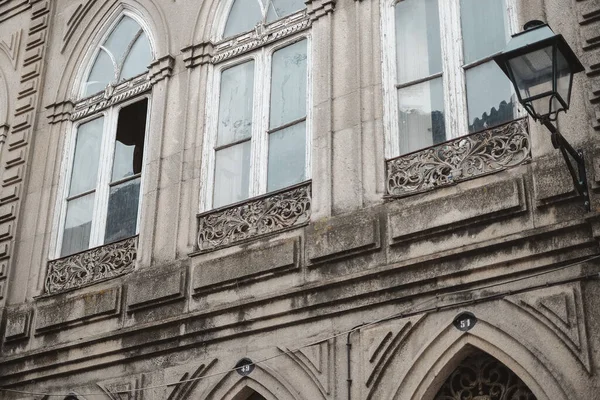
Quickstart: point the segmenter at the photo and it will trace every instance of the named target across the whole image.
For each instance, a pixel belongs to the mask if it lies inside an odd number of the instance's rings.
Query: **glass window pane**
[[[223,36],[225,38],[237,35],[238,34],[252,30],[258,23],[262,21],[262,16],[261,5],[259,4],[259,0],[235,0],[230,11],[226,24]]]
[[[113,30],[103,45],[112,55],[118,65],[121,65],[128,48],[141,28],[140,28],[139,24],[129,17],[123,16],[117,25]]]
[[[279,189],[301,182],[305,179],[306,127],[305,122],[301,122],[290,127],[269,134],[268,173],[268,179],[267,190],[271,191]]]
[[[213,207],[215,208],[246,199],[249,195],[249,177],[250,163],[251,141],[248,141],[217,151],[215,157],[215,177],[213,201]]]
[[[395,8],[397,59],[397,69],[398,83],[404,83],[432,75],[442,71],[440,28],[438,5],[438,0],[405,0],[398,3]]]
[[[254,61],[251,61],[232,67],[223,71],[221,77],[221,82],[219,112],[217,146],[219,146],[237,141],[251,136],[252,126],[253,102],[254,70]]]
[[[303,40],[292,45],[283,48],[273,53],[272,66],[271,100],[270,119],[270,128],[274,128],[306,116],[307,58],[307,41]]]
[[[561,51],[557,51],[557,86],[556,91],[566,104],[568,104],[570,95],[569,91],[571,83],[571,71],[569,66]],[[559,105],[558,100],[554,99],[554,110],[564,107],[561,105]]]
[[[85,85],[84,96],[88,96],[98,92],[103,91],[110,82],[116,79],[115,74],[115,68],[108,54],[102,49],[100,49],[96,58]]]
[[[124,62],[121,72],[120,80],[126,80],[145,72],[153,57],[150,43],[145,33],[142,33],[132,47]]]
[[[463,41],[464,57],[464,63],[467,64],[494,54],[503,50],[508,39],[506,27],[506,16],[507,14],[504,0],[461,0],[461,20]]]
[[[495,126],[514,119],[515,106],[513,101],[514,99],[510,83],[504,74],[498,67],[494,61],[490,61],[476,67],[468,69],[466,73],[467,103],[468,108],[469,132],[474,132],[489,127]]]
[[[408,153],[423,148],[442,142],[446,140],[444,116],[444,108],[442,78],[439,78],[404,88],[398,90],[399,118],[400,148],[402,154]]]
[[[65,222],[61,252],[61,257],[75,253],[89,248],[89,244],[94,200],[95,194],[91,193],[87,195],[67,202],[67,213]]]
[[[104,243],[109,243],[136,235],[137,218],[139,202],[140,184],[140,178],[138,177],[110,188]]]
[[[103,117],[85,123],[79,126],[76,137],[76,144],[70,184],[69,197],[95,188],[97,179],[100,151],[103,126]]]
[[[142,165],[148,101],[146,99],[130,105],[120,110],[117,127],[113,165],[111,181],[118,180],[141,172]]]
[[[267,22],[272,22],[276,20],[291,14],[297,11],[301,10],[305,8],[304,0],[267,0],[268,2]]]

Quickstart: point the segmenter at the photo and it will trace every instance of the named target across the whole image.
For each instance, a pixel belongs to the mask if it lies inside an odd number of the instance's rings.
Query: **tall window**
[[[226,59],[215,65],[214,98],[218,99],[218,106],[209,111],[208,139],[205,143],[208,161],[204,203],[204,209],[216,208],[240,201],[257,195],[291,186],[307,179],[309,174],[308,90],[308,68],[309,38],[306,32],[290,34],[284,31],[276,40],[262,42],[258,36],[280,28],[290,16],[306,17],[303,0],[234,0],[231,5],[224,27],[222,43],[227,43],[232,37],[249,35],[251,40],[255,40],[257,50]]]
[[[68,180],[64,186],[60,235],[57,253],[60,257],[136,235],[137,231],[141,179],[149,100],[148,95],[133,97],[125,91],[120,92],[119,99],[112,98],[111,87],[114,91],[143,80],[153,56],[151,45],[146,33],[132,17],[123,14],[99,46],[80,93],[85,99],[76,103],[91,110],[103,108],[102,100],[109,98],[104,103],[113,104],[97,112],[82,113],[86,116],[75,121],[71,139],[71,148],[68,152]]]
[[[503,49],[510,36],[509,0],[383,0],[385,66],[388,100],[388,157],[407,153],[442,142],[446,140],[510,121],[515,118],[516,104],[510,85],[491,58]]]

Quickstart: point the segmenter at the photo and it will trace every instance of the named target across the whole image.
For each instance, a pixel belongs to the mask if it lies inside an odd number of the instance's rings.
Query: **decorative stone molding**
[[[531,161],[531,142],[528,130],[528,121],[526,117],[497,127],[465,136],[415,152],[386,161],[386,168],[387,175],[386,188],[389,197],[402,197],[431,190],[437,187],[450,185],[499,171]]]
[[[16,70],[17,66],[18,56],[20,47],[22,31],[19,29],[11,34],[9,38],[0,40],[0,49],[4,51],[7,55],[12,64],[13,68]]]
[[[586,82],[586,90],[588,90],[588,100],[590,104],[591,118],[591,124],[595,130],[600,130],[600,107],[597,106],[600,104],[600,20],[600,6],[597,1],[589,0],[578,0],[576,5],[579,17],[580,32],[581,38],[581,52],[577,52],[582,62],[586,68],[586,72],[589,82]]]
[[[276,41],[307,29],[311,26],[312,20],[308,17],[307,10],[303,10],[299,12],[267,25],[257,25],[254,31],[248,32],[233,38],[222,41],[214,45],[214,55],[211,60],[212,63],[217,63],[272,43]]]
[[[77,120],[99,111],[110,107],[116,104],[127,100],[145,92],[151,90],[152,84],[147,73],[145,73],[126,82],[121,83],[114,86],[108,85],[104,92],[89,97],[77,103],[74,107],[73,113],[71,115],[71,120]]]
[[[214,53],[214,46],[212,42],[208,41],[186,47],[181,50],[183,54],[183,60],[186,68],[192,68],[209,63],[210,63]]]
[[[70,100],[65,101],[54,103],[47,106],[46,105],[46,109],[49,110],[48,118],[50,124],[54,124],[70,120],[74,105]]]
[[[336,0],[306,0],[305,3],[307,6],[307,13],[311,21],[314,21],[324,16],[333,12],[335,7]]]
[[[148,79],[152,85],[168,77],[172,76],[175,60],[170,54],[165,56],[161,57],[154,61],[149,65]]]
[[[198,251],[204,252],[231,245],[268,234],[279,232],[308,223],[310,219],[311,209],[311,181],[279,191],[274,192],[246,201],[204,213],[198,214],[198,237],[197,241]]]
[[[126,274],[134,269],[137,251],[137,236],[124,240],[88,250],[73,255],[49,262],[45,285],[45,294],[53,294],[71,289],[77,288]]]
[[[74,11],[68,19],[66,23],[62,40],[61,48],[60,52],[63,54],[72,37],[74,33],[96,1],[97,0],[85,0],[76,6]]]
[[[34,1],[28,0],[5,0],[0,2],[0,22],[7,20],[29,9],[30,5]]]

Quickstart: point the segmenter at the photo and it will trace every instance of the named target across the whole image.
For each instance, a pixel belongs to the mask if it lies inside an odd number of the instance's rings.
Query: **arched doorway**
[[[533,393],[518,376],[502,363],[486,353],[478,352],[465,358],[446,380],[434,398],[434,400],[537,400]]]
[[[256,392],[253,392],[250,396],[245,399],[247,400],[266,400],[265,398]]]

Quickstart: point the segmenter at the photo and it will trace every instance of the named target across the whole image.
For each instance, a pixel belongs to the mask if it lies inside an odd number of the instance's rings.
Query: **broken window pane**
[[[267,18],[267,22],[272,22],[276,20],[301,10],[306,7],[304,0],[265,0],[269,2],[268,7]]]
[[[223,36],[225,38],[233,36],[253,29],[258,23],[262,21],[262,16],[261,5],[258,0],[235,0],[231,8],[226,24]]]
[[[73,196],[90,190],[95,188],[97,178],[99,161],[103,124],[104,117],[101,117],[80,125],[77,132],[76,139],[76,144],[71,177],[69,196]]]
[[[250,61],[245,63],[232,67],[223,71],[221,77],[221,84],[218,129],[217,146],[235,142],[250,137],[252,129],[253,103],[254,69],[254,61]]]
[[[136,234],[140,187],[140,178],[138,177],[110,188],[104,243],[109,243],[133,236]]]
[[[296,120],[306,116],[307,82],[307,41],[303,40],[274,52],[272,60],[271,102],[270,121],[270,128],[274,128]]]
[[[149,40],[143,31],[132,47],[123,64],[120,79],[122,81],[144,73],[152,60],[152,52]]]
[[[249,178],[250,162],[251,140],[217,151],[215,155],[215,176],[213,200],[213,207],[215,208],[243,200],[249,197]]]
[[[100,49],[97,56],[85,85],[84,96],[89,96],[93,94],[104,90],[109,83],[116,79],[115,74],[115,66],[106,52],[102,49]]]
[[[398,3],[395,8],[396,41],[397,51],[397,84],[406,83],[438,73],[442,71],[441,45],[438,0],[405,0]]]
[[[146,99],[125,107],[120,110],[117,127],[113,165],[111,181],[119,180],[129,176],[141,173],[142,167],[144,144],[146,125],[148,100]]]
[[[141,29],[139,25],[134,20],[127,16],[123,16],[117,25],[113,30],[103,45],[114,58],[117,65],[120,65],[123,61],[129,47],[138,33]]]
[[[304,121],[289,127],[269,134],[268,176],[268,181],[267,190],[271,191],[287,187],[305,180],[306,152],[306,124]]]
[[[67,204],[67,213],[65,222],[61,252],[61,257],[76,253],[83,250],[86,250],[89,246],[91,227],[92,215],[94,203],[95,193],[90,194],[71,200]]]
[[[472,68],[466,70],[466,83],[468,114],[469,132],[473,132],[504,123],[514,119],[515,105],[513,101],[514,97],[510,84],[506,79],[504,74],[494,61],[490,61]]]

